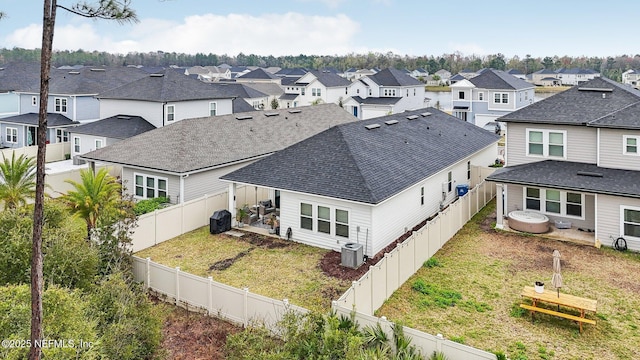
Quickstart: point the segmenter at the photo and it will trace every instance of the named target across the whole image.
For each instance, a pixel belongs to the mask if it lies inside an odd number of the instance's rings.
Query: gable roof
[[[275,73],[276,76],[283,77],[285,76],[290,77],[300,77],[306,74],[309,71],[305,68],[284,68]]]
[[[278,96],[284,93],[284,91],[281,86],[275,83],[271,82],[256,82],[254,83],[243,83],[248,87],[252,88],[263,93],[267,95],[274,96]]]
[[[273,79],[278,79],[278,77],[268,72],[261,68],[257,68],[257,69],[251,71],[247,73],[241,75],[236,78],[241,79],[260,79],[264,80]]]
[[[399,102],[402,98],[400,97],[371,97],[363,98],[359,96],[352,96],[351,98],[360,104],[377,105],[393,105]]]
[[[256,109],[245,100],[241,98],[234,98],[232,101],[232,113],[234,114],[246,112],[256,111]]]
[[[184,75],[181,71],[174,69],[168,69],[160,73],[147,75],[138,80],[100,94],[97,98],[112,99],[139,100],[144,101],[165,102],[231,98],[236,97],[228,90],[231,89],[217,84],[205,83],[194,78]]]
[[[40,80],[40,63],[32,62],[12,62],[0,66],[0,91],[38,91]]]
[[[544,68],[540,70],[539,70],[533,73],[536,74],[552,74],[556,75],[557,73],[551,69]]]
[[[340,87],[349,86],[352,82],[336,74],[331,72],[313,70],[309,72],[314,75],[319,82],[323,85],[327,87]]]
[[[0,118],[0,122],[5,123],[19,124],[26,125],[38,125],[39,113],[27,113],[18,115]],[[80,123],[78,121],[73,121],[67,117],[61,114],[57,113],[47,113],[47,128],[61,127],[65,127],[75,125]]]
[[[221,177],[225,180],[370,204],[377,204],[416,184],[498,141],[499,136],[433,108],[428,108],[335,126],[274,154]],[[379,124],[378,128],[369,129],[365,126]],[[386,121],[397,120],[395,124],[386,125]]]
[[[412,77],[405,72],[401,70],[391,68],[387,68],[372,75],[368,75],[368,77],[380,86],[422,86],[423,84],[418,80]]]
[[[191,172],[248,160],[273,153],[313,135],[332,126],[358,120],[353,116],[333,103],[313,106],[253,112],[183,120],[167,126],[156,129],[83,155],[88,160],[102,161],[121,165],[180,174]]]
[[[515,111],[500,118],[499,121],[509,122],[540,123],[575,125],[586,125],[607,127],[622,126],[620,127],[640,128],[637,117],[630,107],[637,105],[640,101],[640,91],[627,85],[623,85],[609,79],[598,77],[581,84]]]
[[[211,86],[219,88],[221,92],[225,92],[231,96],[246,99],[256,98],[267,97],[268,95],[251,87],[244,83],[224,82],[219,82],[210,84]]]
[[[72,133],[99,136],[103,136],[107,138],[120,139],[126,139],[143,133],[155,129],[155,127],[140,116],[122,115],[117,115],[111,117],[92,122],[75,127],[70,132]]]
[[[512,75],[500,70],[486,69],[476,76],[469,79],[470,82],[474,84],[478,88],[484,89],[505,90],[518,90],[532,88],[534,87],[534,85]]]

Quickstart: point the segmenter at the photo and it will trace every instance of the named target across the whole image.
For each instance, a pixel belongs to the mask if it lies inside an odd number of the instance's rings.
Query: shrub
[[[434,257],[432,257],[427,260],[427,261],[424,262],[423,266],[427,268],[439,267],[442,266],[438,259]]]
[[[156,198],[141,200],[136,203],[134,207],[134,211],[136,215],[142,215],[147,213],[152,212],[162,207],[163,204],[169,203],[169,199],[165,197]]]

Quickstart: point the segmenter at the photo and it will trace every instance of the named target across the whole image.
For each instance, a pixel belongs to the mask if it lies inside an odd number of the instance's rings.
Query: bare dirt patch
[[[221,260],[211,265],[208,270],[211,271],[217,270],[218,271],[226,270],[234,264],[238,260],[249,254],[253,250],[258,247],[269,249],[284,248],[291,246],[291,243],[282,241],[282,240],[275,238],[270,238],[257,234],[243,231],[244,235],[241,237],[237,237],[238,241],[244,241],[254,246],[239,253],[234,257]]]

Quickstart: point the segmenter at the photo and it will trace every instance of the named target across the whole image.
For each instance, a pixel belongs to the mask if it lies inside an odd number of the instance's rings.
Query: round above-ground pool
[[[508,214],[509,221],[508,224],[509,228],[520,231],[530,233],[546,233],[549,229],[549,218],[546,216],[538,212],[522,210],[516,210],[518,211],[513,211]]]

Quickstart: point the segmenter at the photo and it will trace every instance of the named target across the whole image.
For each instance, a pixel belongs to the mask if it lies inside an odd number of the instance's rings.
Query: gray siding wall
[[[520,90],[516,92],[516,109],[521,109],[519,108],[525,107],[533,103],[534,101],[534,95],[535,97],[534,89],[527,89],[523,90]]]
[[[135,190],[134,189],[135,182],[134,173],[144,175],[154,176],[159,177],[166,178],[168,183],[168,194],[170,198],[171,203],[178,203],[179,188],[180,189],[179,183],[179,179],[177,176],[160,173],[148,170],[141,170],[123,167],[122,172],[122,177],[123,185],[127,194],[133,195]]]
[[[220,177],[247,165],[255,161],[251,161],[225,167],[198,173],[191,174],[186,178],[184,180],[185,201],[189,201],[202,196],[216,194],[229,191],[229,183],[218,180]]]
[[[640,156],[628,154],[624,154],[624,135],[636,136],[640,136],[640,131],[613,129],[603,129],[605,128],[599,130],[599,139],[600,149],[598,165],[603,167],[624,169],[633,170],[640,170]]]
[[[38,113],[39,109],[39,96],[32,94],[20,94],[19,103],[19,114],[34,113]],[[36,106],[32,105],[32,96],[36,96],[38,99]],[[49,106],[48,111],[50,111],[53,109]],[[48,106],[52,105],[50,103]]]
[[[8,92],[6,93],[0,93],[0,118],[19,114],[20,106],[20,96],[14,93]],[[37,106],[36,111],[37,113]]]
[[[74,109],[75,109],[77,105],[74,97],[61,95],[50,95],[47,102],[47,106],[48,112],[52,113],[56,113],[54,103],[55,105],[55,99],[61,98],[62,99],[67,99],[67,112],[58,112],[70,119],[75,121]],[[33,108],[31,105],[31,95],[22,97],[28,101],[28,107]],[[31,112],[38,112],[37,107],[35,111],[26,111],[26,113]]]
[[[79,121],[84,123],[98,120],[100,117],[100,102],[94,97],[85,96],[76,98],[75,120]]]
[[[506,90],[488,90],[488,108],[491,110],[510,110],[512,111],[516,109],[516,104],[515,91],[511,90],[512,91]],[[501,102],[499,103],[494,103],[495,96],[496,92],[501,94],[506,93],[508,94],[508,103],[505,104]]]
[[[78,155],[84,154],[91,151],[96,150],[96,140],[102,140],[102,148],[108,145],[105,137],[91,135],[70,133],[69,142],[70,140],[70,149],[72,157]],[[75,151],[75,138],[80,138],[80,151],[78,152]]]
[[[126,100],[100,99],[100,118],[102,119],[121,114],[126,115],[131,115],[140,116],[156,127],[160,127],[163,126],[163,107],[162,103],[144,101]]]
[[[537,129],[566,130],[567,134],[567,157],[566,161],[589,163],[595,164],[597,159],[597,134],[596,129],[583,126],[563,126],[532,124],[508,123],[507,128],[506,151],[506,165],[510,166],[545,160],[543,157],[526,157],[526,148],[527,144],[526,133],[526,129]]]
[[[24,126],[20,125],[0,123],[0,143],[3,147],[10,148],[19,148],[25,146],[25,140],[26,138],[25,133]],[[17,129],[17,143],[11,143],[7,142],[6,135],[6,128],[13,128]]]
[[[605,246],[611,247],[613,240],[622,235],[623,232],[621,226],[622,221],[621,216],[621,205],[632,207],[640,208],[640,199],[628,198],[606,195],[597,195],[597,225],[596,238]],[[636,238],[632,238],[625,236],[628,248],[635,251],[640,251],[640,239]]]

